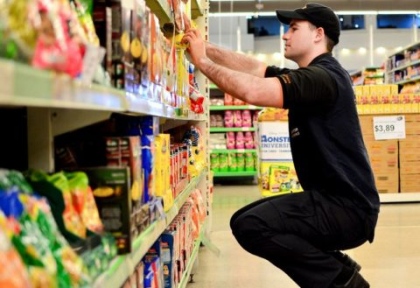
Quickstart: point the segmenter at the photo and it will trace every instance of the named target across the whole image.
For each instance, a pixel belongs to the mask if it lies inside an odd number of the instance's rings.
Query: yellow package
[[[173,206],[174,201],[172,191],[170,185],[170,134],[160,134],[155,137],[155,144],[154,167],[154,171],[156,186],[156,196],[163,198],[164,210],[167,211]]]

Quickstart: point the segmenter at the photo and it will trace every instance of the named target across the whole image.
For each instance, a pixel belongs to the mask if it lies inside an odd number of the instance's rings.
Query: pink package
[[[253,149],[255,148],[253,135],[252,134],[251,132],[245,132],[244,143],[245,149]]]
[[[234,132],[227,132],[226,135],[226,145],[227,149],[235,149],[235,136]]]
[[[235,141],[235,145],[236,149],[244,149],[245,145],[244,147],[244,136],[243,132],[237,132],[236,134]]]
[[[251,112],[248,110],[243,110],[242,113],[242,127],[251,127],[252,125],[252,119]]]
[[[234,127],[242,127],[242,115],[241,111],[237,110],[238,111],[234,111],[234,117],[233,121]]]
[[[227,127],[233,127],[234,123],[233,122],[234,118],[233,120],[233,115],[232,111],[228,110],[226,112],[225,110],[224,121],[224,126]]]

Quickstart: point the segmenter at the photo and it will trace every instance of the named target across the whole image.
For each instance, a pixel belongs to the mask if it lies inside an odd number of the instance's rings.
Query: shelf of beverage
[[[412,202],[413,203],[420,202],[420,192],[403,192],[401,193],[381,193],[379,194],[381,203],[408,203]]]
[[[224,171],[213,171],[213,176],[216,177],[240,177],[251,176],[255,176],[257,175],[257,171]]]
[[[104,288],[108,287],[110,288],[121,287],[127,278],[133,273],[136,266],[141,260],[150,248],[173,220],[179,212],[179,210],[206,174],[205,169],[197,176],[191,179],[179,196],[175,199],[173,207],[166,213],[166,217],[156,221],[153,223],[142,233],[135,239],[132,245],[132,253],[117,256],[112,262],[108,270],[97,278],[94,284],[94,288]]]
[[[50,71],[36,69],[28,65],[3,59],[0,59],[0,69],[2,76],[2,85],[0,85],[0,105],[7,106],[17,106],[38,107],[109,111],[114,112],[126,112],[151,115],[173,119],[179,119],[203,121],[207,121],[207,116],[190,112],[182,113],[178,109],[167,104],[155,101],[145,98],[136,97],[116,88],[97,85],[85,85],[65,75],[60,75]]]
[[[211,153],[225,154],[226,153],[255,153],[258,151],[255,149],[211,149]]]
[[[218,111],[235,110],[262,110],[263,108],[258,106],[252,105],[211,105],[209,109],[211,111]]]
[[[210,127],[210,132],[221,132],[219,133],[226,132],[243,132],[252,131],[250,132],[256,131],[256,128],[254,127]]]

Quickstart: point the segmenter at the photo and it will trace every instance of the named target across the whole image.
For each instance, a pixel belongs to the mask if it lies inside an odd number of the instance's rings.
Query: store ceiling
[[[295,9],[303,6],[308,3],[315,2],[329,6],[336,11],[400,11],[413,10],[420,11],[420,0],[325,0],[312,0],[307,1],[297,0],[289,0],[285,1],[279,0],[228,0],[216,1],[210,0],[210,13],[227,12],[248,12],[252,13],[261,12],[273,12],[273,16],[276,9]],[[256,8],[258,7],[263,7],[260,9]]]

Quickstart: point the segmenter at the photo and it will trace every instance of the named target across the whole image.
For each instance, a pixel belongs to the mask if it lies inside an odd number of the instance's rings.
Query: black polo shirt
[[[266,69],[266,77],[277,77],[283,87],[284,103],[284,108],[289,110],[289,129],[292,154],[295,167],[299,180],[304,190],[317,190],[334,201],[343,205],[350,205],[359,207],[365,210],[375,212],[379,211],[379,197],[363,140],[355,103],[355,98],[350,77],[347,72],[329,52],[315,58],[308,67],[292,70],[279,68],[271,66]]]

